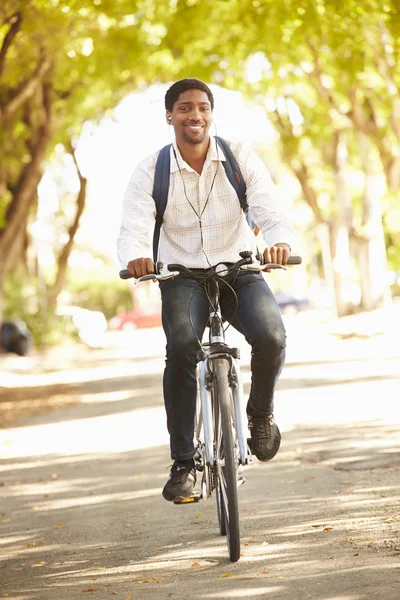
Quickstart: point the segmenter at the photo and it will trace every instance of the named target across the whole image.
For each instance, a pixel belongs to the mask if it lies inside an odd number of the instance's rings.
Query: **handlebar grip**
[[[190,274],[191,272],[191,270],[183,265],[177,264],[171,264],[173,263],[169,264],[168,263],[167,267],[169,271],[177,271],[180,273],[185,273]]]
[[[122,279],[127,279],[132,278],[132,275],[130,273],[128,269],[124,269],[120,271],[119,272],[119,277]]]
[[[287,263],[289,265],[297,265],[302,263],[302,257],[300,256],[290,256]]]

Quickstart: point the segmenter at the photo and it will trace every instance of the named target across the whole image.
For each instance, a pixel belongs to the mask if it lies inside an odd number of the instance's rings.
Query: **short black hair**
[[[210,102],[212,111],[214,108],[214,98],[212,93],[209,87],[205,83],[198,79],[194,78],[186,78],[178,81],[173,84],[167,91],[165,97],[165,107],[167,111],[172,112],[174,104],[177,100],[182,92],[192,89],[198,89],[206,93]]]

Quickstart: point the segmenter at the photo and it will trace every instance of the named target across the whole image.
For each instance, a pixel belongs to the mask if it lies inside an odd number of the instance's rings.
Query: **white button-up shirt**
[[[257,251],[255,237],[247,222],[235,190],[231,185],[221,162],[227,160],[222,150],[211,136],[206,160],[200,175],[184,161],[175,143],[176,161],[172,146],[170,152],[170,178],[168,200],[161,229],[158,259],[165,263],[179,263],[191,268],[207,268],[220,262],[237,262],[240,251],[247,250]],[[152,243],[156,212],[155,204],[152,194],[158,152],[139,163],[130,180],[124,198],[121,229],[117,244],[119,260],[123,269],[134,259],[153,256]],[[238,163],[247,187],[247,199],[253,221],[257,224],[267,245],[272,246],[279,242],[293,245],[294,229],[284,214],[275,193],[271,177],[265,165],[250,148],[238,143],[228,143]]]

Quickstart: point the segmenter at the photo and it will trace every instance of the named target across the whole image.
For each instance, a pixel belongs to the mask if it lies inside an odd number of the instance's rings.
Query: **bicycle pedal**
[[[201,498],[201,495],[199,494],[195,494],[187,498],[178,498],[174,500],[173,501],[174,504],[188,504],[192,503],[199,502]]]

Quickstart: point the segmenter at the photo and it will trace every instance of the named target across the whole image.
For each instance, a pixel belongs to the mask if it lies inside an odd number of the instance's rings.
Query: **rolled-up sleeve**
[[[131,177],[124,196],[122,211],[122,220],[117,245],[118,258],[122,268],[125,268],[130,261],[141,257],[152,258],[152,242],[154,230],[156,210],[154,200],[152,196],[154,173],[155,169],[141,163],[135,170]]]
[[[247,186],[247,200],[251,213],[252,220],[259,228],[266,244],[270,247],[278,243],[285,243],[292,247],[295,240],[295,231],[284,211],[277,194],[276,189],[268,169],[262,161],[254,152],[251,148],[241,145],[237,154],[237,159]]]

